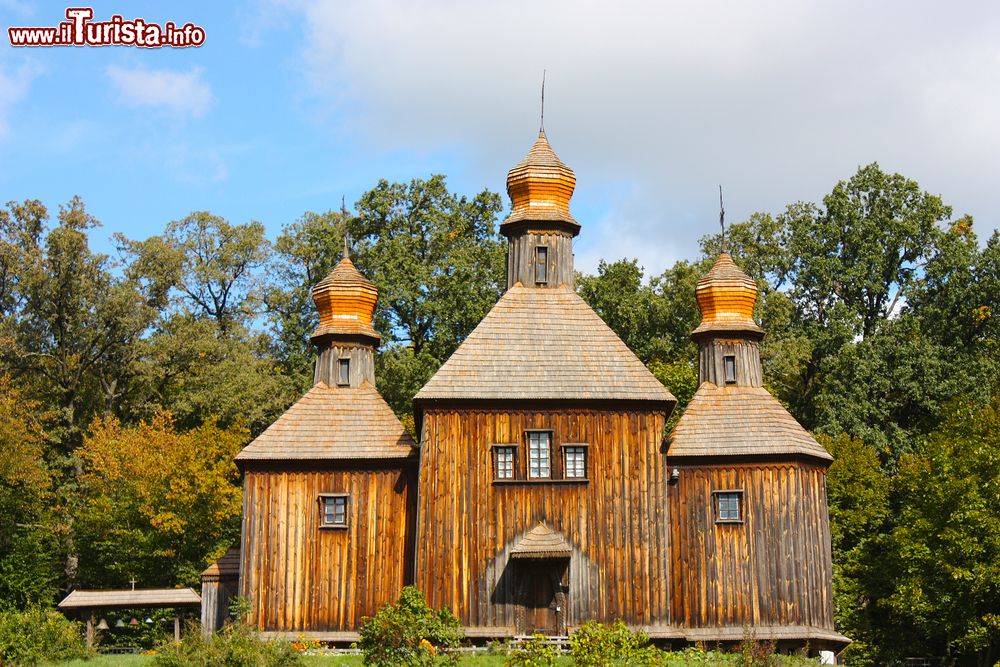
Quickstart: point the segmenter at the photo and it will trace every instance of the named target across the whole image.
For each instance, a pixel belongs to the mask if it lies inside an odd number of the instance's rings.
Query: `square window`
[[[506,445],[494,447],[495,475],[495,479],[514,479],[515,475],[515,464],[516,448],[513,446]]]
[[[564,477],[568,479],[586,478],[587,473],[586,464],[587,447],[579,445],[568,445],[564,447]]]
[[[346,358],[338,359],[338,368],[337,383],[342,386],[350,384],[350,359]]]
[[[736,373],[735,356],[729,355],[724,357],[724,361],[725,383],[730,384],[736,382]]]
[[[551,478],[550,454],[551,432],[533,431],[528,433],[528,478]]]
[[[535,250],[535,283],[547,283],[547,246],[538,246]]]
[[[324,494],[320,496],[320,505],[321,517],[320,526],[326,528],[345,528],[348,524],[347,509],[349,496],[345,494]]]
[[[740,522],[743,520],[741,511],[742,491],[721,491],[715,492],[716,506],[716,522]]]

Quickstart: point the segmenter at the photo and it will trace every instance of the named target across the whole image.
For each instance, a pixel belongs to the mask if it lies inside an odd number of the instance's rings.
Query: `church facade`
[[[671,434],[663,432],[676,400],[575,291],[572,244],[582,228],[569,212],[576,176],[555,154],[542,131],[525,159],[507,174],[512,211],[499,230],[508,239],[507,290],[490,312],[414,398],[415,442],[375,390],[373,355],[380,339],[371,326],[377,289],[355,269],[348,256],[313,291],[320,314],[314,387],[236,457],[245,479],[243,531],[229,587],[250,601],[249,622],[268,633],[350,642],[363,621],[410,583],[424,591],[431,605],[451,608],[473,640],[538,633],[564,637],[584,620],[622,621],[664,642],[739,642],[747,628],[782,645],[837,649],[849,641],[834,630],[830,538],[824,477],[831,457],[763,387],[758,344],[764,335],[751,316],[758,288],[724,252],[696,289],[703,323],[691,334],[699,346],[699,390]]]

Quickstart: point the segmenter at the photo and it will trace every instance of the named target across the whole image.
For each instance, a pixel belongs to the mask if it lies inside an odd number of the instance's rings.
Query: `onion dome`
[[[314,300],[320,315],[320,322],[312,336],[312,340],[329,335],[362,336],[375,339],[376,344],[382,339],[372,326],[373,316],[378,293],[374,285],[359,272],[350,259],[345,245],[343,257],[334,269],[312,289]]]
[[[579,225],[573,218],[569,209],[569,201],[575,189],[576,179],[573,171],[556,156],[547,139],[544,130],[540,130],[538,138],[526,157],[507,173],[507,190],[513,205],[512,213],[501,226],[501,230],[510,225],[523,221],[550,221],[563,223],[570,226],[574,235],[579,232]]]
[[[702,317],[701,323],[692,333],[692,337],[712,332],[729,333],[748,333],[759,339],[763,337],[764,332],[753,319],[753,312],[758,292],[757,284],[738,267],[728,253],[722,252],[710,271],[697,283],[696,297]]]

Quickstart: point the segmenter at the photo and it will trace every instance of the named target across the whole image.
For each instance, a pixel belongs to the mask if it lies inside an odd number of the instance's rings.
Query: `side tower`
[[[699,349],[699,388],[668,439],[667,462],[677,480],[669,492],[671,562],[677,565],[671,573],[673,619],[689,641],[739,642],[748,626],[761,639],[773,639],[788,647],[839,648],[849,641],[835,631],[833,615],[831,546],[824,474],[833,459],[763,386],[759,344],[765,333],[751,318],[758,293],[756,284],[723,252],[707,275],[698,282],[696,294],[703,321],[691,334]]]
[[[312,290],[321,320],[311,339],[317,350],[313,387],[262,434],[237,455],[236,460],[244,475],[244,499],[240,567],[240,594],[250,599],[249,623],[265,631],[308,636],[331,641],[353,640],[364,616],[372,616],[383,605],[394,600],[411,575],[414,528],[416,445],[375,388],[373,354],[381,338],[371,326],[378,291],[353,265],[345,248],[343,257],[333,271]]]
[[[509,172],[507,183],[514,210],[500,228],[509,241],[507,291],[479,325],[415,397],[415,414],[421,437],[415,580],[433,606],[447,605],[458,615],[471,637],[495,637],[537,632],[560,636],[585,619],[622,620],[669,635],[667,524],[665,510],[667,479],[662,446],[664,423],[676,400],[573,289],[572,239],[581,229],[568,210],[576,176],[556,156],[542,132],[526,158]]]

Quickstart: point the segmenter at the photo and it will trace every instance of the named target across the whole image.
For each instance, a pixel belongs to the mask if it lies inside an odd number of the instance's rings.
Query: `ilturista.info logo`
[[[107,21],[93,21],[94,11],[89,7],[72,7],[65,10],[66,21],[61,21],[56,26],[40,27],[9,27],[7,31],[11,46],[17,47],[94,46],[133,46],[145,48],[156,48],[169,47],[174,48],[199,47],[205,42],[206,34],[204,28],[189,22],[179,27],[173,20],[161,25],[141,18],[125,19],[120,15],[112,15]]]

